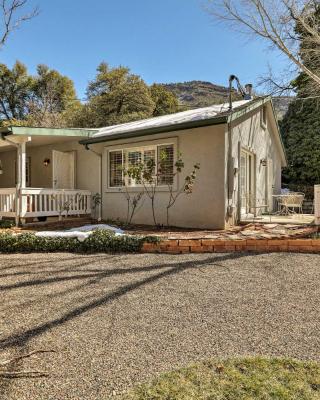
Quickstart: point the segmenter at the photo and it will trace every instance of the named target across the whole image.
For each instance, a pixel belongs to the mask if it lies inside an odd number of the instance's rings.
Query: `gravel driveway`
[[[223,357],[248,354],[281,355],[320,360],[320,255],[275,253],[256,255],[252,254],[126,255],[84,255],[62,254],[0,255],[0,360],[35,350],[44,349],[57,351],[29,358],[12,365],[12,370],[26,370],[35,369],[48,371],[50,375],[46,378],[0,379],[0,398],[8,400],[76,400],[107,399],[133,385],[166,370],[187,364],[193,361],[218,356]]]

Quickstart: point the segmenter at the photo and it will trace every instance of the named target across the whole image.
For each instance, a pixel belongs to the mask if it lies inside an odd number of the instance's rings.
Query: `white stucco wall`
[[[224,227],[224,156],[224,126],[220,125],[173,132],[169,134],[160,134],[149,137],[144,137],[114,141],[90,146],[103,154],[103,219],[117,219],[126,220],[127,203],[123,194],[117,189],[108,189],[108,179],[107,150],[111,148],[118,149],[122,147],[127,147],[139,145],[143,146],[153,144],[173,142],[177,143],[176,151],[181,152],[185,165],[185,174],[190,173],[195,163],[199,162],[201,166],[192,195],[182,195],[171,209],[170,214],[170,221],[171,225],[183,227],[212,228],[220,229]],[[156,209],[157,223],[166,224],[166,205],[168,201],[168,191],[160,190],[156,197]],[[146,196],[142,207],[135,216],[133,222],[143,224],[153,224],[150,200]]]
[[[261,117],[262,107],[255,110],[231,124],[232,128],[232,155],[235,165],[239,167],[238,172],[234,176],[232,195],[232,199],[228,202],[227,197],[227,184],[226,187],[226,213],[228,204],[234,204],[234,212],[232,217],[228,219],[229,223],[236,223],[239,215],[240,205],[240,196],[239,192],[240,178],[240,149],[242,148],[254,154],[254,164],[255,174],[254,178],[255,186],[255,196],[258,204],[263,204],[268,203],[268,195],[269,185],[267,181],[267,167],[262,165],[260,161],[263,159],[272,160],[272,184],[273,188],[271,188],[273,194],[279,193],[281,189],[281,176],[282,160],[279,145],[276,139],[278,134],[276,124],[272,115],[271,103],[267,103],[267,123],[264,128],[261,124]],[[225,137],[226,139],[226,155],[225,172],[227,175],[227,164],[228,154],[227,150],[228,144],[228,130],[226,125]]]

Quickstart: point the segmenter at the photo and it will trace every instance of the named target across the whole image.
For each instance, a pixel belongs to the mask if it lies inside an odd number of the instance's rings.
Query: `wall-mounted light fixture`
[[[43,164],[46,168],[50,163],[50,160],[51,159],[48,158],[44,159]]]
[[[268,166],[267,165],[267,159],[264,158],[260,160],[260,165],[264,167]]]

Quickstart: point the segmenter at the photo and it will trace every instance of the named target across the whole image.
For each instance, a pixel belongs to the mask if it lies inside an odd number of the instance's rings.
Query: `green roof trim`
[[[83,137],[88,138],[98,131],[97,129],[68,128],[55,128],[33,127],[10,126],[5,128],[0,128],[0,132],[4,135],[9,135],[34,136],[51,136],[72,137]]]

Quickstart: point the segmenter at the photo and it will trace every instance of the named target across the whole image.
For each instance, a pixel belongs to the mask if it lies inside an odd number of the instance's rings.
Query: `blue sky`
[[[173,82],[193,80],[204,80],[226,85],[229,74],[233,73],[239,76],[242,83],[253,82],[266,71],[268,62],[277,73],[286,63],[279,54],[269,51],[263,42],[248,39],[221,25],[216,25],[204,10],[205,0],[43,0],[29,0],[29,5],[39,5],[41,12],[37,18],[26,24],[12,34],[5,47],[0,53],[0,62],[11,66],[17,58],[27,65],[30,72],[34,73],[37,64],[44,63],[66,75],[74,80],[79,97],[83,98],[88,81],[94,77],[97,65],[104,60],[113,66],[124,65],[143,77],[147,83],[160,82]]]

